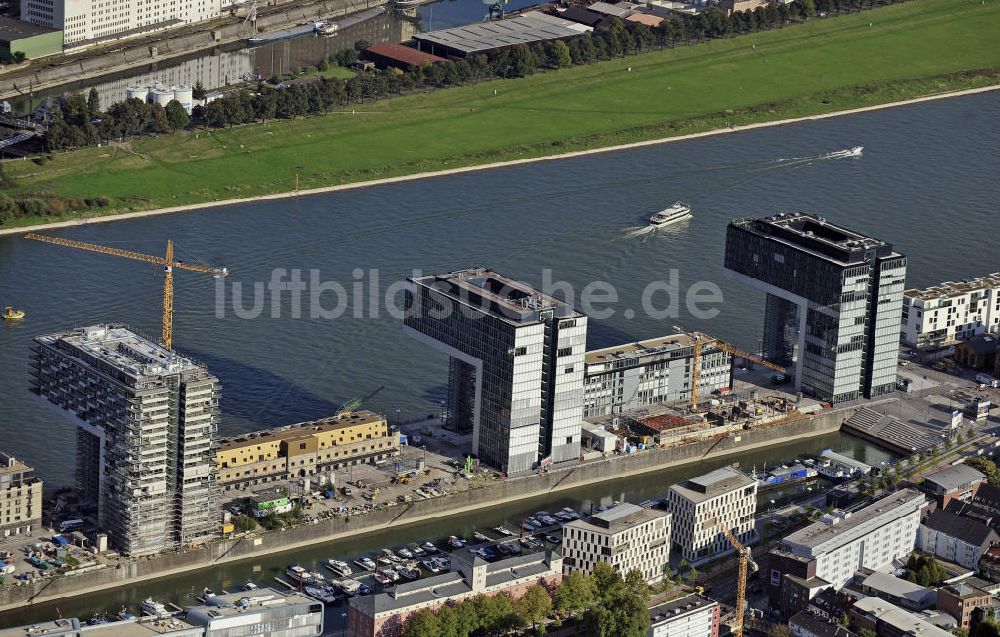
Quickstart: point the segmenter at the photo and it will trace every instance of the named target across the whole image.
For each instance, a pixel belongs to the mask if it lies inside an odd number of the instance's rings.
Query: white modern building
[[[678,484],[672,485],[668,491],[665,505],[672,515],[672,527],[673,545],[689,563],[696,564],[733,552],[733,547],[723,533],[723,529],[727,529],[745,546],[758,540],[754,522],[757,500],[757,480],[731,467],[724,467]]]
[[[669,513],[645,508],[629,503],[622,503],[585,519],[575,520],[564,525],[561,549],[563,556],[563,570],[565,575],[575,571],[589,573],[598,562],[605,562],[612,566],[623,576],[634,569],[641,572],[649,584],[661,581],[669,561],[671,526]]]
[[[221,0],[20,0],[21,19],[36,24],[64,31],[64,45],[67,49],[84,46],[105,40],[110,40],[219,17],[223,4]]]
[[[404,332],[450,356],[448,423],[454,430],[472,433],[472,451],[486,464],[511,474],[560,462],[577,460],[580,452],[587,317],[570,306],[529,286],[482,267],[408,280]]]
[[[83,498],[98,504],[98,521],[119,551],[132,555],[158,552],[200,542],[215,534],[220,519],[215,488],[215,452],[218,423],[219,382],[204,366],[167,349],[121,326],[99,325],[35,338],[33,390],[70,414],[77,427],[77,477]]]
[[[987,333],[1000,334],[1000,272],[959,282],[948,281],[925,289],[909,289],[903,292],[903,313],[902,340],[905,344],[916,347],[928,347],[943,346],[978,335]]]
[[[964,517],[947,510],[940,509],[931,513],[923,520],[918,529],[916,547],[920,550],[974,571],[978,570],[980,557],[992,546],[1000,542],[1000,535],[984,522],[968,517]]]
[[[660,604],[649,609],[650,627],[647,633],[648,637],[718,637],[720,620],[720,606],[718,602],[697,594],[693,594]]]
[[[691,395],[694,349],[693,339],[683,333],[586,352],[584,387],[584,417],[600,416],[639,408],[658,403],[666,403],[689,400]],[[706,399],[715,391],[732,387],[731,354],[713,347],[713,341],[702,344],[698,394]]]

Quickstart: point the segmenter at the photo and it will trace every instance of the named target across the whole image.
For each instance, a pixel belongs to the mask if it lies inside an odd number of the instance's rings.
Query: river
[[[590,281],[612,282],[619,298],[610,317],[590,321],[590,348],[670,333],[675,322],[756,350],[764,298],[722,274],[722,255],[726,221],[735,217],[804,209],[889,241],[909,258],[908,285],[920,287],[1000,270],[992,232],[1000,189],[1000,94],[982,95],[625,151],[279,201],[271,201],[61,230],[60,236],[151,253],[162,253],[167,238],[175,240],[179,258],[229,266],[226,299],[237,282],[247,290],[270,281],[276,268],[315,270],[322,280],[361,285],[361,297],[339,319],[297,317],[287,295],[256,320],[239,318],[229,300],[216,308],[217,280],[183,271],[176,275],[175,347],[208,364],[223,382],[223,435],[329,415],[344,401],[386,386],[366,407],[408,419],[436,412],[447,382],[447,359],[404,335],[397,317],[366,307],[371,287],[381,295],[391,283],[417,270],[436,272],[481,264],[540,285],[547,269],[579,294]],[[148,334],[158,334],[162,275],[155,267],[5,236],[0,239],[0,301],[26,308],[27,319],[0,326],[0,448],[25,459],[52,485],[72,481],[74,427],[27,391],[32,336],[103,321],[123,321]],[[715,318],[696,319],[682,308],[677,317],[655,318],[640,310],[642,293],[651,282],[668,280],[675,269],[682,293],[699,280],[718,284],[724,299]],[[58,604],[64,614],[114,606],[126,596],[170,590],[173,600],[205,585],[227,587],[249,575],[249,563],[102,596]],[[550,510],[566,503],[623,496],[636,501],[662,491],[688,469],[568,492],[544,506]],[[838,435],[826,441],[757,453],[741,462],[774,462],[829,446],[860,458],[876,452],[866,445]],[[677,199],[692,203],[694,219],[653,235],[633,233],[645,215]],[[260,563],[264,577],[279,564],[363,550],[391,541],[376,533],[367,538]],[[483,516],[467,516],[393,532],[392,543],[455,531]],[[18,621],[52,616],[50,605],[12,615]],[[543,505],[527,503],[490,511],[496,519]],[[837,158],[829,153],[864,144],[862,158]]]

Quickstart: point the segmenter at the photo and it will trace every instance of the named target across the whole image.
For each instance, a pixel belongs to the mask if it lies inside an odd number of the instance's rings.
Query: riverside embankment
[[[241,17],[185,27],[136,40],[110,44],[100,49],[65,55],[5,74],[0,74],[0,101],[69,82],[126,70],[155,62],[210,49],[244,40],[255,33],[254,28]],[[259,10],[256,32],[274,32],[321,18],[334,18],[388,4],[388,0],[308,0],[303,2],[285,3]]]
[[[555,493],[594,483],[610,481],[682,465],[740,454],[760,448],[837,431],[844,420],[854,411],[850,409],[796,417],[782,423],[732,436],[626,456],[618,456],[551,471],[547,473],[497,481],[480,488],[439,498],[379,509],[363,516],[333,518],[279,532],[245,536],[217,542],[191,550],[153,556],[80,573],[73,573],[0,589],[0,612],[67,596],[74,596],[209,567],[320,543],[414,523]]]

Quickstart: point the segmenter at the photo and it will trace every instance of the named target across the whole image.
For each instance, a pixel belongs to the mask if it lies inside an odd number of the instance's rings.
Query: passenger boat
[[[778,467],[758,477],[758,488],[768,488],[775,487],[815,477],[818,475],[818,471],[814,468],[806,466],[802,464],[796,463],[789,466],[784,466]]]
[[[692,215],[690,206],[682,202],[678,201],[667,208],[650,216],[649,221],[650,225],[656,227],[660,227],[669,225],[690,218]]]
[[[20,320],[25,317],[25,313],[23,309],[17,309],[10,306],[4,306],[4,310],[1,316],[5,320]]]
[[[503,536],[511,536],[514,534],[502,525],[498,525],[491,530]]]
[[[347,563],[339,560],[329,559],[326,564],[327,568],[338,576],[345,577],[352,575],[353,571]]]
[[[169,615],[169,613],[163,603],[155,601],[151,598],[146,598],[141,605],[141,610],[143,614],[158,617],[165,617]]]

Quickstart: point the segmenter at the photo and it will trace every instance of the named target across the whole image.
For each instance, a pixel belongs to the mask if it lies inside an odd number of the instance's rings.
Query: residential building
[[[907,610],[916,611],[922,611],[934,606],[937,599],[937,591],[906,580],[887,573],[867,569],[856,578],[856,586],[864,595],[878,597]]]
[[[219,381],[201,364],[165,348],[119,325],[98,325],[35,338],[33,390],[70,414],[77,427],[77,478],[83,498],[97,504],[98,526],[107,531],[115,548],[127,554],[153,553],[204,541],[215,534],[221,517],[215,487],[215,450],[218,421]]]
[[[959,500],[965,502],[973,500],[979,488],[987,483],[986,476],[977,470],[963,463],[959,463],[926,475],[920,485],[931,497],[935,499],[939,508],[945,508],[953,500]]]
[[[647,637],[718,637],[720,622],[720,606],[718,602],[698,594],[691,594],[649,608],[650,626],[647,632]]]
[[[733,552],[731,544],[723,533],[723,529],[728,529],[744,546],[757,541],[754,519],[756,508],[757,480],[731,467],[725,467],[671,486],[667,493],[665,508],[672,513],[672,544],[689,563],[696,564]]]
[[[688,401],[691,395],[694,348],[693,339],[684,333],[586,352],[584,382],[584,417],[599,416],[641,408],[651,404]],[[712,341],[702,344],[698,394],[705,400],[714,392],[730,388],[732,384],[731,354],[713,347]]]
[[[977,571],[982,577],[992,582],[1000,582],[1000,545],[995,545],[990,547],[981,555]]]
[[[97,0],[20,0],[20,19],[39,25],[63,31],[63,37],[66,48],[76,48],[114,39],[138,35],[156,30],[214,18],[220,15],[223,3],[219,0],[123,0],[119,1]]]
[[[866,597],[857,601],[847,612],[853,626],[857,626],[859,631],[864,630],[869,630],[873,632],[879,637],[954,637],[951,633],[927,621],[919,615],[909,612],[881,599],[874,597]]]
[[[839,623],[836,619],[825,616],[812,609],[805,609],[791,616],[788,621],[789,632],[794,637],[856,637],[854,633]]]
[[[639,570],[650,584],[661,581],[669,561],[670,541],[670,514],[628,503],[621,503],[585,519],[574,520],[564,525],[561,545],[564,575],[576,571],[588,573],[600,562],[608,563],[623,576],[629,571]]]
[[[957,363],[972,369],[984,372],[988,375],[993,373],[998,358],[997,354],[1000,349],[1000,343],[997,336],[991,335],[977,335],[955,345],[954,358]]]
[[[970,628],[975,621],[974,612],[978,609],[990,607],[993,599],[992,594],[964,583],[959,583],[942,587],[938,592],[938,608],[954,617],[959,628]]]
[[[935,555],[945,560],[973,570],[977,568],[981,556],[986,550],[1000,541],[1000,535],[985,523],[966,517],[959,516],[947,510],[936,510],[927,516],[919,526],[916,547],[920,550]]]
[[[226,491],[255,486],[302,477],[314,477],[321,481],[329,480],[329,473],[347,466],[376,463],[398,455],[400,451],[399,432],[391,430],[384,416],[369,411],[343,412],[337,416],[276,428],[259,431],[221,440],[215,455],[218,485]]]
[[[986,333],[997,334],[1000,329],[1000,272],[973,279],[957,282],[947,282],[924,289],[908,289],[903,292],[902,329],[902,342],[914,347],[939,347]]]
[[[11,455],[0,452],[0,540],[12,536],[30,534],[37,531],[41,526],[43,498],[43,483],[35,476],[33,468]]]
[[[562,558],[556,553],[549,551],[516,556],[490,563],[463,549],[452,553],[450,572],[398,584],[382,593],[354,597],[349,600],[347,637],[399,637],[409,616],[423,608],[435,610],[446,604],[459,602],[480,594],[489,595],[506,594],[517,600],[533,585],[541,585],[551,589],[562,581]]]
[[[453,429],[472,432],[472,451],[484,463],[507,473],[525,472],[539,466],[579,459],[580,448],[587,318],[567,304],[524,284],[484,268],[474,268],[437,276],[418,277],[409,280],[404,331],[450,356],[448,423]]]
[[[766,358],[786,366],[795,361],[794,387],[830,403],[840,403],[863,397],[874,398],[896,390],[899,336],[907,260],[888,243],[836,225],[819,216],[803,213],[785,213],[766,218],[733,220],[728,226],[725,255],[726,270],[766,294],[762,348]]]
[[[826,588],[840,589],[854,577],[856,571],[863,569],[877,570],[908,555],[914,549],[920,518],[927,504],[925,496],[917,490],[908,488],[894,492],[857,511],[834,510],[816,522],[785,537],[779,546],[770,552],[769,592],[772,606],[789,615],[804,609],[818,592]]]

